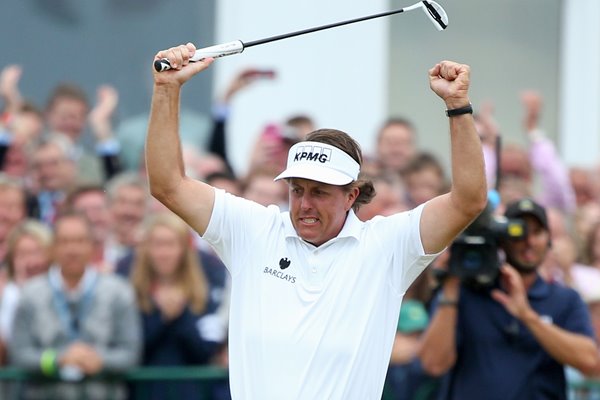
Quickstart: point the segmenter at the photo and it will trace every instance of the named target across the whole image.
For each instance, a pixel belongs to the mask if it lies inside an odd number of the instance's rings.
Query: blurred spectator
[[[19,84],[23,71],[21,66],[17,65],[7,65],[0,73],[0,98],[3,100],[4,104],[0,118],[0,126],[4,125],[6,129],[12,133],[19,142],[25,143],[38,139],[43,130],[43,117],[40,111],[31,103],[24,100],[21,95],[19,88]]]
[[[291,132],[285,130],[285,126],[275,123],[269,123],[264,126],[262,131],[256,141],[250,157],[250,162],[248,174],[250,175],[257,170],[269,171],[272,175],[276,176],[280,171],[284,169],[287,162],[288,150],[299,140],[294,136],[285,136]]]
[[[551,248],[540,270],[540,275],[551,281],[562,283],[575,289],[584,299],[596,291],[600,284],[600,270],[591,266],[583,264],[577,262],[577,255],[575,243],[569,236],[565,235],[553,240]]]
[[[146,215],[149,204],[149,194],[147,186],[145,182],[137,173],[131,172],[127,172],[116,176],[107,183],[107,192],[111,224],[107,253],[105,256],[107,260],[118,260],[125,256],[139,241],[141,224]]]
[[[275,205],[283,209],[287,209],[288,197],[288,188],[284,181],[273,181],[276,176],[267,171],[256,170],[246,177],[242,197],[256,202],[264,206]]]
[[[7,242],[10,231],[27,216],[26,201],[26,195],[21,185],[14,179],[0,173],[0,265],[4,262],[7,249]]]
[[[311,132],[316,130],[316,126],[312,118],[307,115],[300,114],[289,117],[286,121],[284,128],[287,131],[292,131],[283,135],[286,137],[293,138],[297,138],[297,140],[304,140],[307,135]]]
[[[66,195],[77,183],[78,171],[73,157],[74,149],[68,139],[60,135],[50,135],[41,140],[32,151],[32,169],[33,187],[36,198],[35,210],[33,212],[33,216],[48,224],[52,223],[59,208],[64,200]]]
[[[143,365],[165,366],[202,365],[210,363],[225,338],[225,328],[215,314],[217,304],[211,300],[209,283],[203,272],[191,241],[191,234],[189,226],[171,212],[153,215],[145,226],[143,239],[136,252],[131,278],[135,291],[143,322],[144,344]],[[147,399],[163,399],[169,394],[188,399],[196,398],[200,395],[201,385],[197,383],[187,383],[171,384],[155,382],[141,384],[136,390],[145,393],[143,397]]]
[[[213,118],[213,128],[207,150],[211,153],[220,157],[225,162],[228,173],[235,174],[228,157],[226,144],[227,142],[227,121],[231,113],[231,104],[234,98],[244,89],[259,81],[270,80],[275,78],[275,72],[271,70],[264,70],[253,68],[245,68],[235,75],[228,85],[225,91],[213,106],[212,114]]]
[[[145,175],[144,142],[147,132],[149,113],[142,113],[122,120],[116,128],[116,137],[120,145],[119,158],[122,162],[124,170],[131,171],[140,171],[142,175]],[[183,109],[181,117],[180,129],[182,136],[182,143],[185,148],[190,147],[199,151],[203,150],[210,139],[211,123],[209,116],[192,111],[188,109]]]
[[[10,361],[16,366],[62,378],[63,383],[28,383],[21,398],[28,399],[60,398],[65,399],[107,399],[110,392],[113,399],[123,399],[126,395],[124,387],[117,383],[88,382],[78,383],[85,375],[93,375],[102,371],[111,372],[123,371],[135,365],[138,361],[141,339],[140,324],[131,287],[121,278],[106,274],[100,274],[89,265],[93,249],[93,233],[89,222],[82,214],[66,214],[58,217],[55,223],[54,263],[47,274],[34,278],[23,287],[21,301],[16,313],[9,348]]]
[[[429,318],[426,310],[423,304],[417,300],[405,299],[402,303],[398,323],[397,331],[392,350],[391,359],[386,381],[386,385],[394,394],[394,400],[423,400],[435,398],[438,379],[427,375],[424,371],[417,356],[420,344],[420,336],[428,326]]]
[[[584,254],[584,262],[600,270],[600,221],[596,221],[596,222],[590,229],[587,235],[585,243]]]
[[[233,174],[233,172],[222,157],[216,154],[203,152],[191,146],[187,146],[182,149],[182,153],[186,172],[196,179],[203,179],[207,176],[214,173],[220,173]]]
[[[444,173],[444,169],[436,157],[428,153],[423,152],[415,155],[405,167],[402,175],[408,194],[408,199],[410,203],[410,207],[415,207],[428,201],[439,195],[448,191],[449,189]]]
[[[27,151],[30,146],[38,140],[43,129],[43,115],[36,107],[29,103],[24,103],[17,114],[12,114],[3,128],[0,122],[0,170],[10,176],[21,179],[25,184],[28,168],[28,162]]]
[[[482,148],[486,164],[485,166],[488,189],[496,189],[496,184],[498,180],[498,158],[497,151],[500,144],[498,141],[500,137],[498,129],[498,125],[495,120],[493,115],[494,111],[494,107],[492,101],[484,101],[481,105],[480,111],[474,115],[475,126],[482,142]]]
[[[228,192],[237,196],[242,196],[242,185],[240,181],[233,175],[229,173],[221,172],[215,172],[205,176],[207,177],[203,180],[207,183],[217,188],[222,189]]]
[[[550,282],[560,282],[572,287],[574,286],[572,273],[573,267],[577,268],[576,264],[577,258],[577,250],[574,242],[570,237],[566,225],[566,218],[563,212],[554,208],[547,208],[548,225],[550,234],[552,241],[550,250],[539,268],[540,275]]]
[[[275,176],[285,165],[287,158],[287,152],[292,145],[300,140],[315,128],[314,123],[311,118],[305,115],[293,115],[284,124],[272,123],[266,124],[253,146],[250,156],[250,164],[247,172],[250,176],[256,170],[268,170]],[[213,107],[213,129],[209,143],[208,151],[213,154],[218,155],[225,163],[229,172],[235,174],[228,158],[226,146],[227,138],[226,126],[231,110],[231,104],[234,98],[244,89],[257,82],[274,79],[276,75],[275,71],[266,69],[246,68],[234,76],[224,93]]]
[[[34,142],[40,138],[43,132],[44,126],[43,111],[31,102],[24,101],[16,114],[11,117],[10,122],[7,126],[13,136],[16,143],[28,144]]]
[[[416,133],[414,125],[408,119],[400,118],[391,118],[385,122],[378,132],[376,145],[377,159],[379,161],[384,172],[402,173],[415,156],[417,151],[416,142]]]
[[[590,252],[591,247],[589,246],[590,238],[592,238],[594,227],[598,224],[600,224],[600,203],[595,202],[591,202],[579,207],[578,207],[573,216],[573,224],[572,231],[573,237],[578,247],[578,259],[584,263],[589,265],[593,265],[597,262],[592,260],[592,255]]]
[[[391,175],[379,175],[371,178],[376,194],[370,203],[364,205],[358,210],[357,215],[360,220],[367,221],[378,215],[387,216],[403,211],[409,210],[409,206],[406,199],[405,187],[397,176]]]
[[[83,185],[77,187],[67,195],[63,209],[83,213],[91,223],[94,236],[94,249],[91,263],[102,272],[112,272],[116,267],[117,259],[115,258],[116,254],[112,254],[109,250],[108,241],[112,226],[110,213],[108,203],[108,198],[106,192],[102,186],[94,185]]]
[[[97,105],[90,111],[90,104],[84,91],[78,85],[65,83],[57,86],[50,95],[46,108],[46,120],[50,133],[66,135],[71,141],[74,146],[72,157],[77,164],[80,177],[88,183],[101,183],[120,170],[118,158],[120,147],[118,142],[114,137],[112,127],[112,118],[118,103],[118,94],[115,89],[107,85],[99,86],[97,93]],[[96,149],[92,151],[87,149],[83,143],[84,132],[88,121],[88,114],[91,128],[94,137]]]
[[[592,175],[592,171],[583,168],[573,167],[569,169],[569,178],[575,195],[577,207],[580,207],[594,201],[600,200],[598,199],[594,182]]]
[[[10,338],[15,313],[20,297],[21,287],[30,279],[40,274],[46,273],[50,265],[52,234],[49,228],[37,221],[31,220],[26,220],[14,228],[9,235],[7,253],[5,263],[7,270],[7,277],[8,281],[0,291],[0,366],[6,362],[5,347]]]
[[[198,266],[201,270],[199,274],[208,280],[209,296],[208,304],[215,305],[223,314],[222,316],[223,326],[227,325],[228,309],[228,297],[229,293],[228,282],[228,274],[224,265],[219,258],[215,256],[212,250],[205,250],[206,244],[195,232],[188,227],[189,239],[189,244],[196,247]],[[124,256],[119,260],[115,272],[126,279],[130,279],[136,254],[136,248],[130,248]],[[153,216],[165,214],[172,214],[172,212],[165,208],[162,211],[154,213]],[[164,219],[169,220],[170,217],[158,217],[156,224]],[[140,241],[139,246],[146,247],[145,239]],[[198,241],[202,241],[205,246],[199,246]],[[149,234],[145,232],[145,238]]]
[[[23,101],[18,85],[22,74],[22,68],[18,65],[9,65],[0,70],[0,97],[3,101],[4,105],[2,117],[2,121],[7,122],[17,114],[21,108]]]
[[[575,211],[575,195],[569,179],[567,169],[557,153],[555,146],[545,135],[539,125],[542,106],[542,99],[539,93],[531,90],[521,92],[521,99],[524,109],[523,127],[529,144],[527,150],[515,144],[504,144],[500,151],[500,175],[501,179],[498,187],[503,203],[506,204],[524,196],[528,197],[532,194],[544,206],[556,208],[568,213]],[[498,145],[497,139],[499,131],[492,118],[491,111],[491,106],[487,105],[480,117],[480,134],[484,140],[484,154],[486,158],[486,177],[495,181],[487,183],[490,188],[496,186],[496,175],[494,170],[497,163],[495,150],[490,149],[490,146]]]

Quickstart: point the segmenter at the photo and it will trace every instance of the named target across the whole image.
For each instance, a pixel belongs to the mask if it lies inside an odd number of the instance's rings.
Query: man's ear
[[[346,209],[346,211],[349,211],[353,206],[360,193],[360,189],[357,187],[353,187],[348,193],[348,201]]]

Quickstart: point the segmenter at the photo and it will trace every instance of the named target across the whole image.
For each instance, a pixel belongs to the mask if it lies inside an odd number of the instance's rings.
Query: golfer
[[[430,87],[445,102],[450,124],[453,185],[451,191],[407,212],[360,222],[353,210],[374,196],[372,184],[360,179],[361,152],[357,143],[345,133],[330,129],[316,131],[290,149],[286,169],[276,178],[286,180],[289,185],[289,212],[282,212],[275,206],[264,207],[185,176],[178,133],[180,91],[183,84],[212,63],[212,59],[188,64],[196,48],[190,43],[158,52],[156,59],[167,58],[175,69],[154,74],[154,85],[146,148],[147,171],[152,195],[181,217],[213,246],[231,273],[232,285],[229,336],[231,394],[234,399],[278,400],[285,399],[380,399],[388,366],[402,298],[408,287],[438,253],[481,212],[486,203],[486,186],[480,141],[474,126],[468,94],[470,79],[468,66],[446,61],[437,64],[429,72]]]

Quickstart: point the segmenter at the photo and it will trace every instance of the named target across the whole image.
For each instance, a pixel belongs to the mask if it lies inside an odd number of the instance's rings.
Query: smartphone
[[[274,79],[276,74],[274,70],[270,69],[253,69],[247,71],[243,73],[243,77],[248,78],[255,78]]]

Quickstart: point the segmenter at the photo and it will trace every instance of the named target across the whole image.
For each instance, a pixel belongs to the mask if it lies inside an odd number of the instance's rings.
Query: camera
[[[501,265],[499,250],[500,242],[504,240],[517,240],[526,236],[526,225],[522,219],[511,219],[493,214],[495,207],[489,199],[484,211],[454,240],[450,247],[450,254],[448,274],[460,278],[461,282],[476,289],[490,288],[496,281]]]

